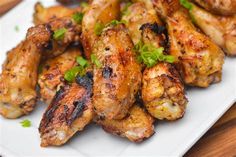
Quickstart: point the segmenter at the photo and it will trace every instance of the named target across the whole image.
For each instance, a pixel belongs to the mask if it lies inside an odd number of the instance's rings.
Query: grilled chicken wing
[[[156,118],[161,119],[175,120],[183,116],[185,109],[187,101],[184,94],[184,87],[180,80],[180,77],[174,66],[168,63],[157,63],[154,67],[150,68],[146,68],[143,73],[142,86],[142,98],[146,107],[150,114]],[[165,29],[157,16],[155,11],[153,7],[142,2],[132,4],[128,9],[129,14],[123,16],[122,19],[127,21],[127,26],[134,42],[137,43],[141,41],[145,44],[151,44],[157,48],[161,47],[165,47],[168,41],[167,41]],[[149,4],[150,1],[144,1]]]
[[[212,83],[220,82],[222,74],[222,68],[224,61],[224,54],[222,50],[216,45],[205,35],[197,31],[197,29],[192,25],[191,20],[187,13],[187,11],[180,7],[179,1],[177,0],[163,1],[165,0],[153,0],[156,10],[161,15],[163,16],[167,24],[170,42],[170,54],[176,57],[178,60],[176,64],[183,78],[184,82],[188,85],[200,87],[208,87]]]
[[[187,102],[187,100],[184,93],[184,87],[181,81],[178,73],[175,68],[171,65],[167,63],[159,63],[158,65],[151,68],[145,70],[143,74],[143,78],[142,97],[146,108],[151,115],[158,119],[176,120],[176,119],[180,118],[184,115]]]
[[[71,85],[66,85],[61,87],[61,88],[57,93],[52,102],[49,106],[44,114],[40,124],[39,131],[41,135],[41,146],[45,147],[48,146],[59,146],[65,143],[78,131],[82,131],[86,125],[90,123],[93,118],[93,110],[91,102],[92,89],[93,83],[92,76],[89,71],[85,76],[80,76],[78,75],[76,79],[76,83],[72,83]]]
[[[120,0],[93,0],[90,6],[87,8],[83,18],[82,25],[82,41],[83,47],[85,51],[86,57],[89,58],[92,52],[92,48],[98,38],[98,33],[97,35],[96,29],[100,29],[97,27],[102,27],[113,20],[118,18],[119,16],[119,4]]]
[[[232,15],[236,14],[236,0],[192,0],[195,2],[206,9],[207,10],[212,12],[215,13],[222,15]]]
[[[116,135],[127,138],[128,139],[131,141],[136,142],[140,142],[147,138],[148,138],[154,134],[154,124],[153,126],[154,119],[147,113],[141,108],[135,104],[129,111],[128,116],[121,120],[114,120],[102,119],[98,117],[96,117],[94,121],[98,124],[102,126],[104,130],[115,135]]]
[[[47,60],[46,62],[42,63],[42,71],[39,75],[38,83],[40,87],[40,94],[41,98],[45,103],[50,104],[52,100],[55,95],[57,90],[59,87],[60,86],[64,85],[64,76],[65,72],[73,67],[77,64],[76,61],[76,57],[80,55],[81,55],[81,50],[76,47],[75,47],[68,49],[66,52],[59,56],[55,58]]]
[[[236,16],[218,16],[210,13],[200,8],[193,4],[190,5],[192,5],[192,9],[190,10],[190,14],[191,16],[194,20],[194,24],[195,24],[206,34],[217,44],[221,47],[223,48],[227,55],[236,55]]]
[[[141,68],[136,61],[135,57],[135,53],[133,50],[133,44],[126,30],[123,25],[119,25],[116,27],[109,28],[103,32],[99,40],[95,45],[93,51],[95,55],[101,63],[103,65],[100,67],[94,67],[94,74],[93,103],[95,111],[99,116],[104,117],[108,119],[120,119],[124,118],[127,114],[129,109],[133,104],[135,100],[135,95],[139,89],[141,84]]]
[[[77,12],[81,12],[81,8],[70,8],[59,5],[46,8],[39,2],[38,1],[35,5],[33,17],[33,21],[35,25],[46,23],[57,18],[68,17],[72,16],[73,14]]]
[[[74,25],[70,19],[60,19],[46,24],[33,27],[29,29],[25,40],[21,43],[15,48],[8,53],[7,59],[4,63],[2,73],[0,76],[0,112],[4,117],[9,118],[17,118],[32,111],[35,105],[36,97],[36,93],[35,89],[37,80],[37,70],[40,60],[41,56],[47,54],[45,53],[53,52],[57,54],[61,51],[73,41],[77,40],[78,33],[77,26]],[[54,30],[63,27],[69,28],[65,34],[63,39],[59,41],[52,40],[52,34]],[[67,25],[69,21],[70,25]],[[51,56],[55,54],[49,54]]]

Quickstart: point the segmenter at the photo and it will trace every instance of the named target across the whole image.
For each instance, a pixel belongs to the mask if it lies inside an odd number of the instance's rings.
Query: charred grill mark
[[[67,87],[60,87],[62,88],[58,91],[57,92],[53,100],[52,101],[51,105],[49,110],[46,111],[43,117],[45,117],[44,121],[43,119],[42,121],[39,128],[43,129],[43,128],[47,127],[47,126],[50,122],[53,117],[53,114],[55,111],[59,106],[57,105],[62,98],[63,100],[64,95],[65,97],[66,92],[65,92]]]
[[[140,28],[141,31],[144,31],[145,29],[149,29],[159,35],[163,34],[163,33],[167,32],[166,28],[164,26],[160,26],[156,23],[151,24],[149,23],[145,23],[147,24],[143,24]]]
[[[80,85],[86,89],[88,93],[92,93],[93,81],[93,74],[91,72],[87,72],[85,76],[83,76],[77,75],[76,79],[76,83]]]
[[[103,69],[102,74],[103,78],[108,79],[112,76],[113,70],[111,67],[105,66]]]
[[[87,101],[87,99],[85,98],[81,99],[83,100],[75,101],[73,104],[75,107],[72,114],[71,115],[70,119],[67,121],[67,124],[70,126],[74,121],[76,119],[82,115],[86,105]]]

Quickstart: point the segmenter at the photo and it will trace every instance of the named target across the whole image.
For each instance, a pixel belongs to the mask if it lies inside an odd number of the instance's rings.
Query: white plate
[[[97,126],[88,126],[85,131],[75,136],[69,143],[62,147],[56,148],[41,148],[39,134],[37,129],[42,115],[46,107],[44,104],[39,104],[33,113],[20,119],[14,120],[6,120],[1,117],[0,120],[0,155],[5,157],[12,156],[22,157],[31,156],[47,157],[58,156],[79,156],[84,157],[91,156],[95,157],[100,156],[146,156],[181,156],[211,127],[236,100],[236,59],[227,58],[224,66],[223,77],[223,81],[219,84],[214,85],[207,89],[188,89],[187,94],[189,101],[188,107],[184,118],[176,122],[159,122],[156,127],[156,134],[148,140],[140,144],[135,144],[130,142],[125,139],[119,138],[106,133],[102,129]],[[0,64],[2,64],[5,58],[6,52],[12,48],[23,39],[27,30],[32,24],[32,17],[34,1],[26,0],[0,19]],[[24,119],[28,119],[32,121],[32,127],[28,128],[21,128],[20,121]],[[53,0],[44,0],[42,4],[49,5],[54,4]],[[14,29],[17,24],[19,27],[19,33]]]

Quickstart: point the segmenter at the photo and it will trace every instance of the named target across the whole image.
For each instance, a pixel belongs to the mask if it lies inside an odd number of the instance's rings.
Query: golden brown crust
[[[236,13],[236,1],[234,0],[192,0],[195,2],[206,9],[207,10],[217,14],[224,15],[235,15]]]
[[[59,56],[55,58],[47,60],[46,62],[41,63],[42,67],[42,71],[39,75],[38,83],[40,87],[40,94],[41,98],[45,103],[50,104],[55,94],[57,89],[64,84],[64,76],[65,72],[73,67],[77,64],[76,61],[76,57],[81,55],[81,52],[79,48],[75,47],[66,50],[66,52]]]
[[[193,5],[193,7],[190,12],[191,15],[194,19],[194,23],[217,44],[224,50],[226,54],[231,56],[236,55],[236,16],[219,16],[212,14],[201,8],[195,5]]]
[[[145,68],[143,73],[142,84],[142,98],[144,102],[145,106],[150,114],[156,118],[161,119],[175,120],[183,116],[186,107],[187,99],[185,98],[184,87],[180,80],[180,77],[174,66],[168,63],[157,63],[154,67],[150,68]],[[135,43],[141,41],[145,44],[149,45],[151,44],[157,48],[162,47],[166,47],[167,43],[166,30],[158,18],[155,11],[152,6],[150,6],[142,2],[138,2],[133,4],[128,8],[129,14],[121,17],[127,21],[127,26],[132,38]]]
[[[162,16],[165,17],[165,20],[168,26],[168,30],[170,42],[170,49],[169,53],[177,58],[178,60],[176,64],[184,81],[186,85],[201,87],[208,87],[210,84],[220,82],[222,75],[222,69],[224,61],[224,54],[222,50],[206,36],[198,31],[193,25],[189,16],[188,15],[187,11],[182,8],[174,12],[170,15],[164,14],[162,10],[166,10],[170,9],[165,7],[169,2],[162,0],[155,0],[155,5],[157,12],[159,9],[159,13],[163,13]],[[171,0],[171,2],[177,2],[179,1]]]
[[[90,123],[93,118],[93,110],[91,102],[92,89],[92,78],[86,74],[85,76],[77,78],[77,82],[70,85],[66,85],[61,87],[61,88],[57,93],[52,102],[49,106],[44,114],[40,124],[39,131],[41,135],[41,146],[45,147],[48,146],[59,146],[64,144],[78,131],[82,131],[86,125]]]
[[[82,42],[86,57],[89,58],[92,53],[92,48],[95,42],[98,38],[98,35],[96,35],[95,28],[96,24],[100,24],[105,25],[113,20],[118,19],[119,15],[119,2],[121,1],[117,0],[93,0],[93,1],[89,7],[87,8],[83,18],[82,25]]]
[[[21,43],[14,49],[8,53],[7,59],[3,67],[2,73],[0,77],[0,112],[4,117],[9,118],[17,118],[23,115],[28,113],[33,110],[36,100],[36,91],[35,91],[37,79],[37,72],[39,63],[42,56],[54,56],[64,52],[67,46],[73,42],[78,40],[81,28],[72,22],[71,18],[63,18],[61,19],[57,19],[49,23],[32,27],[28,31],[25,40]],[[68,30],[65,34],[63,40],[53,40],[53,31],[64,27]]]
[[[155,133],[153,124],[154,120],[149,114],[145,112],[145,110],[140,107],[136,105],[134,105],[129,111],[128,116],[121,120],[115,120],[101,119],[98,117],[95,118],[95,122],[103,127],[104,130],[109,133],[123,137],[124,137],[133,142],[141,142],[145,139],[149,138],[150,137]]]
[[[96,113],[100,116],[105,117],[109,119],[120,119],[126,116],[129,108],[131,107],[135,100],[135,95],[139,89],[141,84],[141,69],[140,65],[136,62],[135,53],[133,50],[133,45],[131,40],[126,30],[122,24],[118,26],[107,30],[101,35],[100,39],[94,47],[93,51],[99,60],[102,64],[102,68],[94,67],[94,76],[93,103]]]
[[[142,96],[145,106],[151,115],[159,119],[175,120],[180,118],[184,115],[187,102],[184,91],[184,87],[180,79],[180,77],[178,73],[175,68],[171,65],[167,63],[160,63],[155,66],[151,68],[145,69],[144,73],[143,74],[143,79],[142,84],[143,82],[142,91]]]
[[[33,21],[35,25],[41,24],[49,22],[58,18],[67,17],[71,17],[74,13],[79,12],[81,12],[81,8],[77,7],[78,8],[69,8],[64,6],[58,5],[46,8],[39,2],[37,2],[34,7]]]

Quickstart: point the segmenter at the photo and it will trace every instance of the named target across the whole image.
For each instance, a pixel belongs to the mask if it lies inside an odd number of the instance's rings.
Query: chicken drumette
[[[160,62],[162,63],[158,63],[152,67],[146,67],[143,73],[142,86],[142,97],[145,106],[150,114],[156,118],[161,119],[175,120],[182,117],[185,111],[187,100],[184,93],[184,87],[182,83],[179,75],[174,66],[169,63]],[[167,37],[166,30],[157,16],[151,2],[147,0],[145,3],[139,2],[132,4],[128,9],[129,14],[124,15],[122,19],[127,21],[127,26],[128,28],[134,43],[138,44],[140,41],[147,45],[152,45],[157,49],[161,47],[166,47],[168,42]]]
[[[163,0],[153,0],[153,2],[157,12],[162,16],[165,21],[167,25],[170,42],[170,48],[169,53],[177,58],[176,64],[184,81],[186,85],[201,87],[208,87],[212,83],[216,83],[221,81],[222,73],[222,69],[224,61],[224,54],[222,50],[206,36],[198,31],[194,26],[191,21],[191,19],[188,15],[187,10],[181,7],[178,0],[171,0],[167,1]]]
[[[41,58],[45,57],[54,56],[64,52],[65,48],[70,44],[78,40],[81,28],[70,19],[72,18],[61,18],[42,25],[38,25],[29,29],[25,40],[21,42],[18,46],[9,52],[8,51],[7,59],[4,64],[2,73],[0,76],[0,112],[4,117],[9,118],[17,118],[32,111],[35,105],[37,95],[36,94],[37,73],[39,64]],[[67,30],[65,33],[63,38],[59,40],[55,40],[53,37],[54,31],[60,29],[63,28]]]
[[[206,9],[207,10],[217,14],[224,15],[232,15],[236,14],[236,0],[191,0],[195,2]]]
[[[223,16],[215,15],[197,6],[192,3],[188,3],[191,5],[191,9],[189,11],[194,23],[217,44],[224,50],[227,55],[232,55],[230,56],[236,55],[236,16]]]

